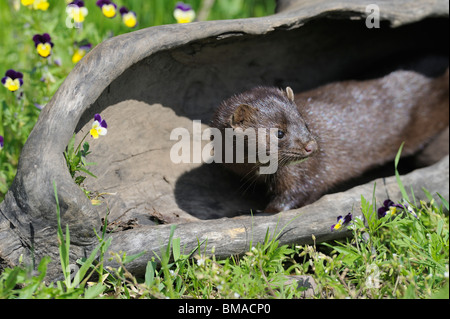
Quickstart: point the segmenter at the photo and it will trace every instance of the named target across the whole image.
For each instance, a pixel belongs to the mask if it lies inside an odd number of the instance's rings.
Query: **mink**
[[[270,201],[264,211],[272,213],[298,208],[314,202],[333,187],[355,178],[372,169],[392,161],[403,143],[402,156],[408,156],[421,150],[436,136],[449,126],[449,73],[448,68],[444,75],[434,78],[429,78],[417,72],[398,70],[380,78],[360,81],[352,80],[330,83],[317,88],[294,95],[291,89],[282,90],[271,87],[258,87],[232,97],[224,101],[217,109],[210,123],[211,127],[218,128],[222,133],[227,128],[238,129],[277,128],[278,148],[278,167],[275,173],[266,175],[259,174],[258,169],[262,163],[238,162],[224,163],[226,167],[246,180],[252,182],[264,183],[267,187]],[[225,154],[225,143],[221,143],[222,150]]]

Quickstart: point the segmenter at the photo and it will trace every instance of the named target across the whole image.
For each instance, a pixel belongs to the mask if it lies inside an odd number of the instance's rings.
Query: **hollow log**
[[[329,82],[385,74],[400,67],[435,76],[448,66],[448,2],[444,0],[398,1],[378,1],[380,28],[368,28],[366,24],[368,1],[278,1],[278,13],[267,17],[161,26],[144,29],[112,38],[98,45],[77,64],[42,112],[21,153],[17,175],[0,207],[0,269],[17,264],[22,255],[24,262],[36,265],[44,255],[53,258],[47,274],[50,279],[61,275],[58,253],[56,203],[53,186],[56,182],[63,225],[69,224],[71,236],[71,260],[86,256],[98,242],[93,229],[99,230],[106,213],[113,230],[110,251],[147,252],[128,266],[133,273],[142,275],[147,259],[167,243],[170,226],[154,223],[178,224],[175,233],[187,251],[196,248],[197,240],[208,239],[207,244],[220,257],[243,253],[250,243],[263,240],[266,230],[278,235],[281,244],[309,242],[313,233],[319,242],[345,236],[346,232],[329,232],[337,216],[359,208],[360,195],[372,198],[373,181],[344,192],[325,196],[317,202],[302,208],[270,216],[250,216],[250,210],[263,208],[266,200],[259,192],[242,194],[238,180],[216,166],[201,163],[175,164],[170,161],[170,150],[174,143],[170,138],[171,131],[179,126],[193,132],[193,121],[200,120],[204,129],[215,109],[223,99],[258,85],[291,86],[297,93]],[[92,153],[88,159],[98,164],[91,170],[98,178],[87,177],[85,188],[104,194],[104,204],[95,207],[71,178],[63,154],[73,134],[77,133],[77,142],[89,131],[95,113],[100,113],[108,122],[108,135],[90,142]],[[403,178],[406,188],[413,187],[418,198],[424,198],[421,186],[448,198],[448,156],[435,165],[411,172]],[[376,179],[376,198],[378,205],[388,196],[395,200],[400,198],[394,178]]]

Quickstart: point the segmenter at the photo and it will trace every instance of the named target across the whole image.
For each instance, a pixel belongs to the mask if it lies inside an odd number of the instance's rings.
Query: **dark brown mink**
[[[332,187],[357,177],[369,170],[393,160],[404,141],[402,156],[408,156],[424,148],[433,138],[449,126],[449,73],[448,68],[445,74],[436,78],[430,78],[412,71],[395,71],[381,78],[361,81],[347,81],[328,84],[318,88],[295,95],[295,102],[298,112],[294,112],[291,108],[293,101],[289,88],[286,92],[272,88],[259,88],[243,93],[223,102],[214,115],[211,126],[222,130],[226,127],[280,128],[284,133],[297,132],[292,135],[284,134],[289,143],[279,143],[279,152],[290,152],[290,147],[302,147],[306,150],[302,155],[287,161],[281,155],[277,172],[269,176],[258,176],[255,166],[259,164],[226,164],[227,167],[242,177],[257,180],[266,184],[271,198],[264,212],[278,212],[300,207],[313,202],[322,196]],[[304,158],[302,162],[298,163],[298,158]]]
[[[256,149],[250,149],[249,141],[254,140],[258,148],[262,145],[263,153],[269,156],[277,151],[278,166],[307,158],[317,150],[317,143],[308,128],[294,101],[294,92],[288,87],[285,91],[270,87],[257,87],[242,94],[236,95],[223,102],[216,111],[210,124],[213,128],[218,128],[221,132],[222,140],[220,145],[215,144],[214,148],[222,148],[222,163],[229,169],[251,182],[255,182],[262,179],[267,180],[270,176],[259,175],[261,165],[267,167],[267,163],[261,163],[258,156],[253,164],[249,158],[249,149],[255,153]],[[243,132],[249,128],[254,129],[255,135],[245,135],[245,145],[243,155],[243,162],[239,163],[236,156],[236,139],[231,143],[231,148],[226,149],[225,129],[232,129],[235,134],[239,135],[239,128]],[[270,148],[270,128],[274,129],[272,138],[277,140],[277,148]],[[264,128],[265,139],[258,141],[259,135],[258,129]],[[231,163],[226,163],[225,152],[230,152],[233,156]]]

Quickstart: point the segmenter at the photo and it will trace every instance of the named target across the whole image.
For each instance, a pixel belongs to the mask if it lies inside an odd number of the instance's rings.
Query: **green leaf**
[[[106,288],[107,287],[100,283],[97,283],[96,285],[89,287],[85,290],[85,293],[84,298],[87,299],[92,299],[99,296]]]
[[[351,248],[347,248],[343,246],[334,246],[327,243],[323,243],[323,245],[327,246],[333,249],[342,255],[342,262],[350,266],[354,266],[355,261],[359,259],[361,256],[355,251]]]
[[[123,262],[124,265],[140,257],[144,254],[145,254],[145,251],[141,252],[140,253],[128,256],[125,256],[125,257],[122,262]]]
[[[402,150],[404,145],[404,142],[402,142],[401,146],[400,146],[398,151],[396,155],[394,165],[395,163],[395,169],[397,169],[398,165],[401,155]]]
[[[69,262],[69,253],[66,249],[66,245],[64,236],[62,231],[60,213],[59,199],[58,199],[56,182],[54,180],[53,182],[54,190],[56,203],[57,217],[57,228],[58,244],[59,248],[61,265],[64,276],[66,279],[70,277],[70,271],[68,270]]]
[[[156,263],[157,262],[152,261],[148,261],[146,268],[145,277],[145,283],[147,287],[149,287],[153,284],[155,275]]]
[[[172,250],[174,259],[174,263],[175,262],[179,259],[181,255],[180,238],[174,238],[172,242]]]
[[[6,280],[5,282],[5,286],[4,288],[5,292],[11,291],[16,286],[17,282],[17,278],[21,269],[20,267],[15,267],[12,272],[8,275]]]
[[[66,224],[66,228],[65,241],[65,247],[67,254],[67,264],[69,261],[70,244],[70,237],[69,226],[70,225]]]
[[[38,282],[33,284],[25,286],[26,287],[21,288],[19,292],[18,299],[31,299],[36,291],[40,284],[40,282]]]
[[[444,200],[443,196],[438,193],[437,194],[441,200],[444,206],[448,211],[449,209],[449,203],[445,198]]]
[[[77,185],[81,185],[84,181],[86,178],[85,176],[78,176],[75,178],[75,182]]]
[[[77,287],[81,282],[83,280],[86,273],[93,263],[98,251],[102,245],[102,243],[99,243],[94,249],[89,256],[84,262],[76,274],[75,274],[73,283],[72,284],[73,287]],[[112,240],[111,236],[107,241],[108,241]]]
[[[69,159],[70,157],[71,159],[74,154],[74,146],[76,134],[73,134],[73,135],[68,144],[67,149],[67,154],[69,155]]]
[[[83,172],[95,178],[97,178],[97,176],[96,176],[91,172],[85,168],[81,167],[79,168],[78,169],[78,170]]]
[[[83,160],[83,164],[86,166],[94,166],[98,164],[95,162],[85,162],[85,160]]]
[[[447,284],[437,292],[432,295],[431,298],[434,299],[449,299],[449,284],[447,281]]]
[[[51,259],[49,256],[44,256],[41,260],[37,268],[39,272],[38,280],[40,281],[44,280],[47,270],[47,265],[50,263]]]
[[[440,219],[438,222],[436,233],[437,236],[441,236],[443,230],[444,224],[444,220]]]
[[[406,299],[417,299],[417,296],[416,296],[414,284],[411,283],[407,288],[405,294],[403,298]]]
[[[86,152],[89,151],[90,146],[88,142],[86,142],[88,141],[84,142],[83,146],[83,150]]]
[[[429,191],[423,187],[422,188],[422,189],[429,201],[432,201],[433,199],[433,197]]]

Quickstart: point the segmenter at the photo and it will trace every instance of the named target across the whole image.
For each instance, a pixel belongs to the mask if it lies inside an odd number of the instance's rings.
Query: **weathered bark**
[[[71,260],[87,255],[97,241],[93,230],[101,228],[101,219],[107,212],[107,206],[94,207],[73,181],[67,169],[63,153],[73,133],[83,136],[92,123],[93,114],[101,112],[109,125],[108,136],[91,142],[92,156],[87,159],[99,163],[92,169],[99,178],[86,180],[87,189],[116,194],[105,196],[110,210],[109,222],[130,225],[130,220],[136,220],[135,229],[113,233],[112,250],[126,249],[131,253],[144,250],[149,252],[130,266],[137,274],[142,273],[145,258],[165,244],[169,234],[169,225],[151,226],[154,218],[178,224],[175,236],[180,237],[188,249],[195,247],[198,238],[208,238],[208,247],[215,246],[219,256],[244,252],[252,237],[258,242],[268,226],[272,232],[280,217],[279,230],[296,215],[303,214],[284,229],[281,243],[306,242],[313,232],[320,241],[343,234],[326,232],[337,213],[346,212],[353,205],[357,207],[358,195],[331,200],[331,196],[305,208],[273,216],[252,218],[248,214],[249,208],[264,208],[264,200],[258,193],[241,196],[237,181],[217,167],[199,164],[175,165],[169,161],[169,149],[175,142],[168,139],[174,127],[184,127],[192,131],[192,120],[201,120],[206,123],[221,100],[233,94],[261,84],[293,87],[298,92],[332,81],[374,75],[369,71],[388,72],[401,65],[433,76],[448,64],[448,1],[380,1],[381,29],[368,29],[365,25],[365,7],[371,1],[296,1],[296,5],[284,6],[280,0],[280,13],[265,18],[203,22],[181,25],[167,25],[141,30],[112,38],[99,45],[78,63],[42,112],[22,151],[17,175],[0,208],[0,268],[16,264],[22,254],[25,262],[36,262],[47,254],[54,260],[49,269],[49,278],[55,278],[59,273],[56,227],[56,205],[52,183],[56,181],[61,209],[63,225],[68,224],[71,231]],[[413,187],[425,186],[432,192],[439,191],[448,196],[448,167],[437,173],[445,164],[419,172],[421,181]],[[247,211],[246,216],[234,218],[237,210]],[[430,182],[429,174],[439,175]]]

